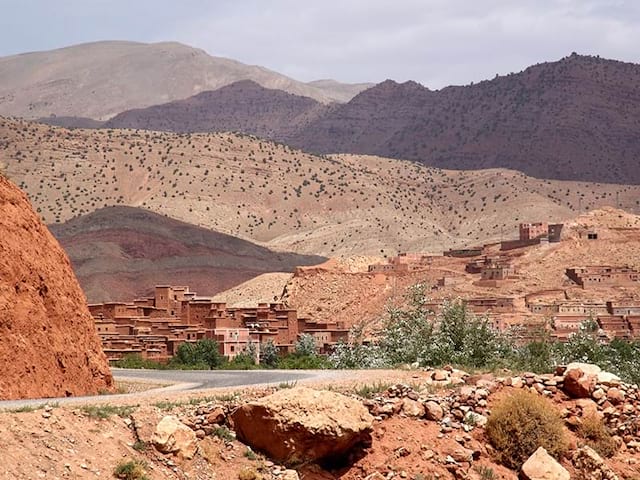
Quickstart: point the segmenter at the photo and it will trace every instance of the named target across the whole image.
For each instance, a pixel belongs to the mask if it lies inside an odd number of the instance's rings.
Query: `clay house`
[[[369,265],[368,270],[371,273],[405,273],[423,270],[429,267],[433,259],[433,256],[423,253],[400,253],[398,256],[392,257],[385,263]]]
[[[545,222],[540,222],[536,223],[521,223],[519,226],[519,240],[531,240],[539,238],[548,235],[549,225]]]
[[[335,345],[342,341],[348,341],[349,334],[349,330],[343,322],[336,322],[330,321],[322,322],[318,322],[307,319],[298,319],[299,331],[312,335],[315,341],[320,353],[330,353]]]
[[[568,278],[577,284],[585,288],[601,286],[633,286],[640,282],[640,272],[628,266],[587,266],[579,267],[567,268],[565,272]]]

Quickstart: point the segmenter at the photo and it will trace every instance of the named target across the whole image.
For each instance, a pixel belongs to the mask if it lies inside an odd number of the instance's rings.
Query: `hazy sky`
[[[640,0],[255,0],[0,0],[0,56],[54,48],[78,43],[109,39],[144,41],[177,41],[201,48],[213,55],[229,57],[246,63],[262,65],[300,80],[331,78],[351,82],[413,79],[433,89],[450,84],[464,84],[523,69],[530,64],[562,58],[573,51],[640,63]]]

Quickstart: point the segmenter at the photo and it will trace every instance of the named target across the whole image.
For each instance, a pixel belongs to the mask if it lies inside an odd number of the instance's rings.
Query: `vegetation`
[[[220,352],[218,343],[214,340],[210,339],[201,339],[194,343],[187,342],[180,345],[174,357],[170,362],[170,366],[175,367],[192,367],[198,369],[213,369],[218,368],[225,363],[225,358]]]
[[[608,458],[614,455],[617,450],[616,442],[601,418],[596,413],[592,413],[583,417],[578,429],[578,435],[584,440],[586,444],[592,448],[602,456]]]
[[[137,460],[129,460],[127,461],[123,461],[118,464],[114,470],[114,476],[119,479],[126,480],[147,480],[148,478],[146,474],[146,465],[144,462]]]
[[[127,417],[134,411],[136,407],[132,406],[97,405],[86,405],[82,407],[82,410],[88,417],[93,418],[105,419],[109,418],[114,415],[117,415],[121,417]]]
[[[568,447],[562,419],[549,401],[538,394],[523,390],[506,397],[494,406],[486,426],[486,433],[490,442],[496,451],[497,460],[509,468],[517,469],[541,446],[545,448],[549,454],[557,458],[561,457]]]

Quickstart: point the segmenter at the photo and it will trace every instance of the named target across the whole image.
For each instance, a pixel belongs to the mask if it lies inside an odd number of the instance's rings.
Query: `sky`
[[[532,64],[557,60],[574,52],[640,63],[640,0],[253,0],[0,0],[0,56],[54,48],[100,40],[126,40],[146,42],[176,41],[200,48],[212,55],[228,57],[249,64],[260,65],[302,81],[330,78],[345,82],[379,82],[389,78],[398,81],[414,80],[430,88],[466,84],[521,70]]]

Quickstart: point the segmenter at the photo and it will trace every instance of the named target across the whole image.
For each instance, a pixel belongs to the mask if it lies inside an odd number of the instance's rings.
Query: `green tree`
[[[224,364],[225,360],[220,351],[218,343],[214,340],[210,339],[201,339],[194,343],[186,342],[179,346],[173,360],[176,364],[192,367],[202,367],[212,369],[217,368]]]
[[[270,339],[261,344],[260,349],[260,364],[266,367],[273,368],[277,366],[279,358],[278,350],[273,341]]]

